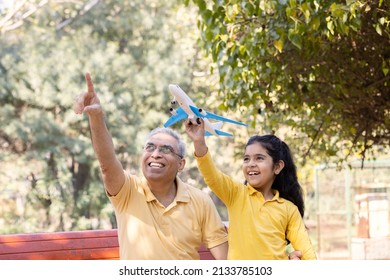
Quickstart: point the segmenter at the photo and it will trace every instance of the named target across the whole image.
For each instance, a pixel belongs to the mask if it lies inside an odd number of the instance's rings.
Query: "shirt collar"
[[[175,181],[176,179],[177,191],[175,199],[176,202],[182,202],[186,203],[190,201],[190,196],[188,192],[186,184],[177,176],[176,175]],[[151,191],[148,185],[147,181],[145,177],[143,177],[142,180],[142,187],[144,190],[147,203],[148,202],[150,202],[154,200],[157,200],[153,193]]]
[[[277,201],[281,203],[283,199],[284,198],[281,198],[278,190],[272,189],[272,191],[274,195],[273,199],[270,201]],[[249,195],[253,195],[257,193],[261,193],[259,191],[254,188],[250,185],[247,185],[249,191]]]

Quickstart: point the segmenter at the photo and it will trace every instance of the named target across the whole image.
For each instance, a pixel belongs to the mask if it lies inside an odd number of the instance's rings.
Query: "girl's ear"
[[[284,161],[282,160],[278,160],[280,161],[276,163],[275,166],[274,171],[275,175],[277,175],[281,172],[285,165]]]

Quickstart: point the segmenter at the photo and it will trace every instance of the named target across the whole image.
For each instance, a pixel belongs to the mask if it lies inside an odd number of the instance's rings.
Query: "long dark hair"
[[[265,135],[261,136],[257,135],[251,137],[246,144],[245,148],[250,145],[255,143],[259,143],[266,149],[268,154],[272,157],[274,165],[280,160],[284,161],[285,166],[281,171],[276,177],[272,185],[272,189],[278,190],[280,197],[284,198],[290,201],[296,205],[302,217],[304,216],[304,208],[303,191],[298,181],[296,167],[293,160],[290,150],[287,144],[274,135]]]

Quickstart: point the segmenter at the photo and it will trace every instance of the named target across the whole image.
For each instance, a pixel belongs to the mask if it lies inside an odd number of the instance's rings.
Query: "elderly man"
[[[198,249],[202,243],[207,247],[216,259],[227,259],[227,233],[215,207],[210,197],[199,189],[188,185],[181,181],[177,174],[185,167],[185,145],[173,130],[165,128],[159,128],[152,131],[146,141],[141,161],[143,177],[125,172],[115,153],[113,143],[105,122],[103,110],[95,91],[91,77],[88,72],[85,76],[87,85],[87,92],[77,98],[74,105],[75,112],[79,114],[86,113],[89,118],[93,148],[100,164],[105,190],[114,208],[118,225],[118,234],[121,259],[188,259],[199,259]]]

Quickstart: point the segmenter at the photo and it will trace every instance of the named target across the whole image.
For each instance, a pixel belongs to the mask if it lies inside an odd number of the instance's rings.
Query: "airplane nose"
[[[170,91],[171,91],[175,90],[178,86],[173,84],[169,84],[169,86],[168,86]]]

